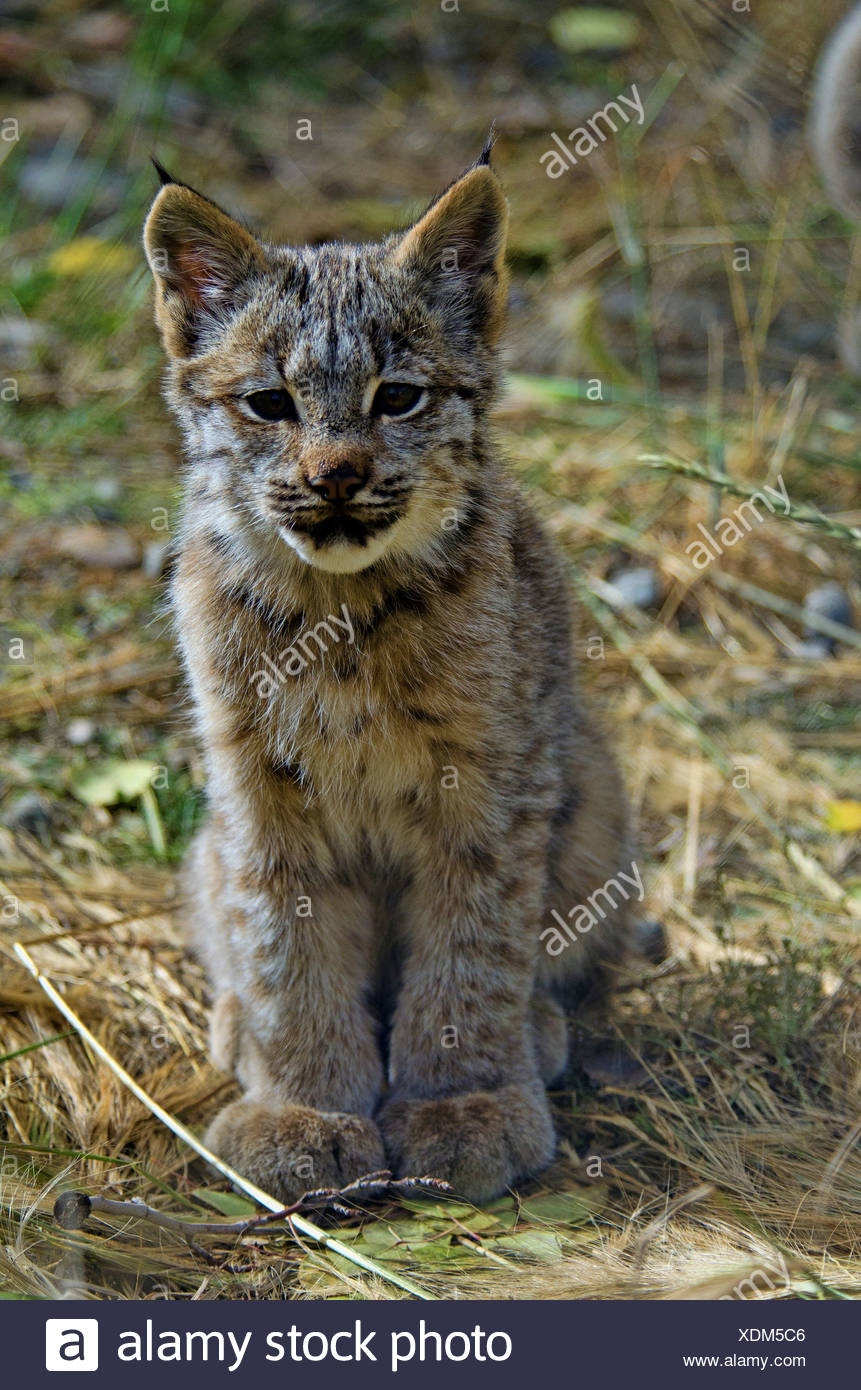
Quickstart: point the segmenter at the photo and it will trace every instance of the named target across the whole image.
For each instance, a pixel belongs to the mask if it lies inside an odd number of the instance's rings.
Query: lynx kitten
[[[436,1174],[472,1200],[483,1200],[549,1164],[556,1140],[545,1088],[567,1061],[564,1003],[620,954],[630,926],[625,901],[609,903],[594,931],[552,955],[538,935],[630,865],[627,809],[617,770],[581,703],[573,676],[567,586],[548,537],[497,456],[488,419],[499,380],[496,347],[504,316],[506,204],[488,150],[407,231],[370,245],[279,246],[263,243],[209,200],[165,175],[145,227],[145,248],[157,285],[157,320],[170,361],[168,399],[184,430],[189,470],[172,599],[207,765],[210,817],[190,856],[194,942],[215,992],[211,1046],[217,1064],[235,1071],[245,1094],[218,1114],[209,1131],[210,1146],[261,1186],[284,1199],[388,1165],[400,1174]]]

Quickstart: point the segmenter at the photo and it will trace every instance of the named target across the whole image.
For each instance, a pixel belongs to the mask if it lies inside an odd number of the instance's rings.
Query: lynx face
[[[144,245],[158,285],[157,317],[171,361],[170,399],[186,430],[189,457],[203,505],[211,506],[219,534],[239,537],[271,558],[274,538],[317,569],[343,573],[365,569],[389,552],[428,553],[443,540],[445,516],[457,515],[469,487],[472,437],[477,418],[488,406],[495,382],[494,348],[505,294],[501,264],[507,208],[494,174],[481,163],[451,187],[405,235],[366,247],[337,244],[297,249],[264,245],[209,201],[182,185],[169,183],[160,191],[147,222]]]

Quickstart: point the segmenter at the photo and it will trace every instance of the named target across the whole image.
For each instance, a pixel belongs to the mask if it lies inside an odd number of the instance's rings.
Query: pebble
[[[150,579],[159,579],[164,574],[171,551],[171,542],[167,540],[150,540],[145,547],[142,565],[143,573]]]
[[[849,597],[843,588],[836,582],[829,582],[809,591],[804,600],[804,610],[848,627],[853,627],[851,604]],[[812,657],[833,655],[837,644],[836,639],[811,627],[805,627],[804,636],[804,647],[812,650],[801,653]],[[820,653],[815,652],[817,647],[825,649]]]
[[[617,1048],[600,1051],[585,1055],[578,1059],[583,1070],[590,1082],[597,1086],[636,1087],[649,1080],[648,1074],[639,1062],[626,1051]]]
[[[649,566],[641,566],[618,571],[608,582],[608,586],[616,595],[620,604],[641,609],[647,609],[656,604],[660,596],[659,584],[655,571]]]
[[[30,367],[35,364],[34,350],[51,342],[54,339],[50,329],[37,321],[18,316],[3,315],[0,319],[0,350],[4,363],[11,367]]]
[[[107,476],[96,480],[93,484],[92,490],[95,497],[102,502],[116,502],[122,497],[122,487],[117,477]]]
[[[93,188],[89,210],[103,214],[115,211],[121,205],[127,186],[127,179],[106,171],[98,161],[85,158],[73,158],[70,162],[59,161],[52,153],[29,153],[22,166],[19,176],[19,188],[25,197],[47,210],[59,212],[79,195],[82,187]]]
[[[84,524],[62,528],[57,538],[57,553],[86,566],[118,570],[134,568],[140,563],[141,555],[137,541],[124,528]]]
[[[803,660],[824,660],[833,654],[835,644],[822,634],[815,638],[799,643],[792,654]]]
[[[70,721],[65,730],[65,735],[67,742],[77,747],[86,745],[92,741],[95,736],[96,730],[94,722],[88,718],[80,717]]]
[[[49,841],[53,818],[51,807],[45,798],[36,793],[27,793],[16,800],[6,815],[6,823],[9,829],[23,831],[44,842]]]
[[[95,12],[82,14],[67,23],[67,41],[84,49],[100,51],[123,50],[129,41],[133,23],[131,17],[115,11],[105,10],[96,10]]]
[[[657,964],[666,958],[668,947],[665,929],[662,923],[655,919],[644,919],[635,924],[634,937],[637,951],[647,959]]]

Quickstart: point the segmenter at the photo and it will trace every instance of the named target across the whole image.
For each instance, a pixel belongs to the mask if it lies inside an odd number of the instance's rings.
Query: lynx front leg
[[[287,1201],[317,1186],[337,1186],[384,1165],[382,1141],[371,1116],[379,1096],[383,1076],[375,1022],[365,1004],[365,977],[370,954],[370,907],[359,894],[343,885],[327,884],[303,894],[300,875],[285,874],[278,883],[229,883],[223,908],[233,987],[229,1007],[237,1057],[236,1070],[246,1095],[219,1113],[207,1133],[208,1146],[263,1188]]]
[[[506,879],[486,855],[473,848],[454,863],[433,866],[415,879],[407,906],[410,949],[391,1039],[391,1093],[379,1118],[391,1164],[401,1173],[427,1173],[450,1181],[458,1192],[474,1201],[489,1199],[517,1179],[540,1170],[552,1159],[556,1138],[540,1073],[532,1015],[535,938],[528,915],[537,912],[544,872],[544,857],[532,851],[532,863],[512,851],[511,862],[517,867]]]

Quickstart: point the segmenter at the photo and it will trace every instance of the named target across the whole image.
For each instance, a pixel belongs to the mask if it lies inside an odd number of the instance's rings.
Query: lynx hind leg
[[[636,923],[642,916],[642,876],[635,857],[628,804],[619,772],[600,735],[590,730],[583,736],[573,783],[577,790],[570,798],[571,812],[566,823],[559,827],[550,864],[550,886],[540,927],[538,978],[542,984],[565,994],[600,986],[609,968],[631,950],[636,940]]]
[[[539,1074],[546,1086],[558,1079],[565,1070],[568,1051],[568,1034],[566,1017],[561,1004],[546,991],[537,988],[532,997],[531,1014]]]
[[[187,941],[193,952],[204,967],[216,996],[230,989],[232,978],[223,916],[224,878],[214,826],[209,822],[197,834],[191,844],[182,876],[182,891],[187,903],[183,924]]]
[[[213,828],[209,823],[197,835],[191,847],[184,872],[184,887],[188,908],[184,925],[189,944],[205,969],[215,996],[210,1017],[209,1050],[212,1061],[220,1069],[234,1074],[238,1071],[241,1037],[242,1013],[240,999],[230,986],[231,972],[221,905],[223,876]]]
[[[211,1011],[209,1030],[209,1049],[212,1062],[220,1069],[233,1074],[237,1071],[239,1059],[242,1012],[240,998],[232,991],[225,991],[216,997]]]

